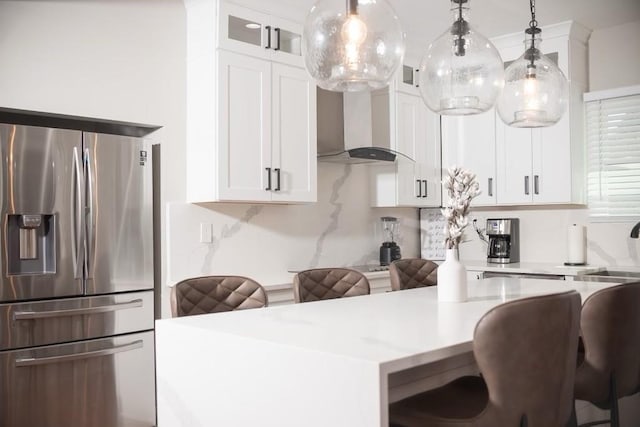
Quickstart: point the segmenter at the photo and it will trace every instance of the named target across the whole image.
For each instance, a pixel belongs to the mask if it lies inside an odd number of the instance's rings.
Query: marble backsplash
[[[479,229],[485,227],[487,218],[520,218],[520,259],[524,262],[538,262],[563,264],[567,259],[567,228],[572,224],[586,226],[586,262],[591,265],[614,266],[640,266],[640,239],[630,239],[630,230],[637,221],[613,222],[596,222],[589,219],[589,209],[582,207],[559,206],[554,208],[547,207],[543,209],[533,207],[513,209],[505,208],[490,209],[486,208],[471,209],[470,223],[465,233],[466,242],[460,245],[460,256],[462,260],[486,260],[487,245],[479,239],[472,227],[471,220],[476,218]]]
[[[380,243],[384,240],[379,225],[380,216],[394,216],[400,219],[399,243],[403,257],[419,256],[419,231],[418,210],[414,208],[371,208],[369,193],[370,184],[368,167],[364,165],[350,165],[318,163],[318,203],[299,205],[247,204],[213,203],[207,204],[171,203],[167,209],[167,276],[165,283],[169,286],[185,278],[211,274],[233,274],[251,277],[266,286],[291,282],[292,275],[289,270],[329,266],[346,266],[378,263]],[[210,224],[213,231],[212,243],[200,243],[200,224]]]

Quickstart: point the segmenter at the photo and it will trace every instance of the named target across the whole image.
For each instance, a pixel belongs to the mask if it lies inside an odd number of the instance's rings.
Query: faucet
[[[636,239],[640,237],[640,222],[639,222],[632,228],[630,236],[632,238],[636,238]]]

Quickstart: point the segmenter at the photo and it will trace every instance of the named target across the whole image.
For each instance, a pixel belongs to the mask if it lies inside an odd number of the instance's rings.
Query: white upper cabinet
[[[586,43],[589,31],[575,23],[567,22],[543,28],[541,49],[544,54],[556,62],[569,81],[570,87],[569,103],[566,112],[560,121],[553,126],[535,129],[513,128],[506,125],[496,115],[496,141],[497,203],[501,205],[550,204],[585,204],[585,179],[583,125],[584,127],[582,96],[587,87],[587,50]],[[518,58],[523,52],[524,33],[494,39],[504,61],[508,63]]]
[[[388,146],[399,153],[395,164],[387,166],[370,166],[374,183],[372,190],[372,204],[379,207],[390,206],[408,206],[425,207],[441,206],[440,164],[440,117],[428,110],[420,97],[395,90],[391,87],[373,93],[372,112],[374,126],[373,133],[374,146]]]
[[[221,2],[218,39],[218,47],[229,50],[301,67],[304,65],[301,51],[302,25],[271,15],[226,2]]]
[[[482,192],[472,203],[477,206],[491,205],[570,204],[581,204],[585,202],[585,184],[582,93],[587,89],[587,40],[590,32],[572,21],[543,27],[541,49],[544,54],[555,60],[570,82],[570,96],[568,108],[561,120],[551,127],[533,129],[513,128],[504,124],[495,111],[474,116],[442,117],[443,168],[456,164],[471,170],[477,174]],[[506,63],[517,59],[523,52],[524,33],[516,33],[492,39]]]
[[[492,109],[487,112],[475,115],[465,116],[442,116],[441,121],[442,143],[442,164],[443,176],[448,168],[454,166],[462,166],[476,174],[480,188],[480,193],[471,203],[475,206],[490,206],[496,204],[496,111]],[[447,196],[443,192],[443,198]]]
[[[187,0],[187,146],[187,196],[193,202],[229,201],[234,202],[299,203],[316,201],[317,170],[316,159],[316,86],[301,66],[299,51],[299,28],[275,17],[223,2],[219,4],[220,15],[216,14],[218,2],[209,0]],[[270,36],[272,48],[268,48]]]

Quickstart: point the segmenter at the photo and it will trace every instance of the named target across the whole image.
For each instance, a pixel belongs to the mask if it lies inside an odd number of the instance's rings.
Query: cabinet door
[[[446,173],[447,168],[456,165],[467,169],[476,174],[480,187],[481,193],[471,202],[475,206],[496,205],[496,127],[495,112],[492,108],[490,111],[478,115],[460,116],[442,116],[441,121],[442,147],[442,173]],[[443,199],[447,196],[443,192]]]
[[[498,119],[496,123],[497,136],[496,140],[497,156],[497,204],[528,204],[532,202],[533,187],[532,164],[532,129],[516,128],[508,126]]]
[[[420,102],[419,117],[418,125],[424,128],[425,140],[417,145],[416,149],[417,165],[418,173],[417,177],[421,180],[423,185],[422,192],[422,202],[419,206],[425,206],[436,207],[441,206],[442,201],[441,196],[441,167],[440,116],[432,112],[422,103],[422,98],[417,98]]]
[[[420,206],[424,203],[423,199],[424,193],[422,179],[418,174],[418,163],[423,156],[423,147],[426,143],[426,121],[424,107],[420,98],[403,93],[397,92],[395,96],[396,100],[396,144],[395,149],[401,153],[411,158],[413,162],[408,161],[400,156],[397,161],[397,205],[412,206]]]
[[[269,16],[265,14],[243,7],[220,1],[219,14],[218,39],[218,47],[249,55],[267,58],[270,56],[269,48],[271,47],[269,41],[273,42],[272,32],[268,25]]]
[[[316,198],[317,177],[316,140],[316,86],[310,79],[305,70],[281,64],[273,63],[272,68],[272,117],[273,129],[272,148],[273,184],[272,201],[315,202]]]
[[[419,73],[419,69],[417,63],[407,62],[403,62],[396,73],[396,90],[404,92],[415,96],[419,96],[419,85],[418,81]]]
[[[550,127],[534,130],[533,147],[533,202],[538,203],[572,203],[572,186],[575,185],[572,179],[574,175],[572,170],[570,124],[570,115],[568,110],[558,123]]]
[[[270,200],[273,186],[270,161],[271,153],[271,65],[268,61],[224,51],[218,51],[218,159],[218,200],[255,201]]]
[[[271,37],[271,60],[285,63],[299,67],[304,67],[301,49],[302,37],[302,25],[271,15],[269,28],[272,32]]]

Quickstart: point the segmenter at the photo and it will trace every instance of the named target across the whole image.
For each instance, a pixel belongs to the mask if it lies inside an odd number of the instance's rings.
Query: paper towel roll
[[[568,227],[567,234],[567,264],[585,264],[585,227],[577,224],[573,224]]]

